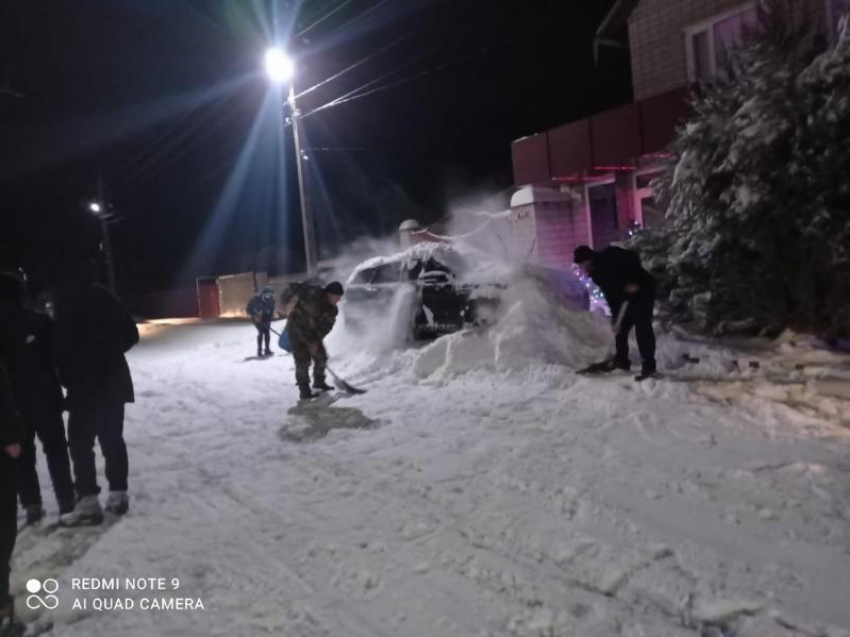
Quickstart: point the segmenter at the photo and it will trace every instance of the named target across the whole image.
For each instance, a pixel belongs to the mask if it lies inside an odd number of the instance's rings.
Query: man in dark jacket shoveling
[[[322,391],[328,391],[334,389],[326,383],[326,366],[328,358],[322,341],[331,331],[335,323],[338,312],[337,306],[344,293],[343,286],[338,282],[332,282],[323,288],[305,283],[292,284],[282,295],[281,300],[284,315],[288,318],[285,328],[290,341],[295,362],[296,380],[302,400],[313,398],[316,394],[311,390],[309,370],[311,362],[313,363],[313,388]]]
[[[612,371],[616,369],[629,370],[630,366],[628,338],[634,325],[642,363],[641,373],[635,380],[642,380],[656,373],[655,349],[656,341],[652,323],[655,297],[655,280],[642,266],[637,253],[612,246],[597,252],[586,246],[579,246],[574,253],[574,261],[593,281],[602,291],[612,313],[612,319],[616,325],[624,303],[629,302],[616,335],[616,354],[612,360],[593,367],[593,371],[600,372]]]

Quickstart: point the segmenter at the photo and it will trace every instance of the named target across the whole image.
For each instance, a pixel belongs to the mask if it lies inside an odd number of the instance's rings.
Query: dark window
[[[401,263],[387,263],[375,268],[373,277],[370,283],[374,284],[391,283],[398,283],[401,278]]]
[[[606,247],[612,242],[619,239],[617,213],[616,188],[615,183],[607,184],[589,187],[588,192],[591,216],[592,234],[592,243],[594,248],[598,249]]]
[[[374,274],[375,270],[374,268],[368,268],[370,269],[365,269],[358,272],[352,282],[354,284],[368,284]]]

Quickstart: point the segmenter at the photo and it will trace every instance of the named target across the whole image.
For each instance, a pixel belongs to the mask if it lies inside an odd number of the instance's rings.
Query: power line
[[[419,73],[376,88],[366,92],[357,94],[347,98],[334,100],[303,115],[302,119],[333,107],[375,94],[418,79],[429,74],[443,69],[446,65],[445,64],[435,69],[428,69]]]
[[[499,42],[478,49],[463,57],[457,57],[450,61],[444,61],[420,72],[375,88],[369,91],[361,92],[368,87],[387,77],[394,75],[403,69],[413,65],[437,51],[441,50],[440,47],[426,53],[394,70],[384,74],[337,98],[325,104],[310,111],[301,117],[304,118],[336,106],[381,92],[419,79],[432,73],[443,71],[451,65],[468,59],[488,50],[497,44],[511,39],[511,37],[503,37]]]
[[[348,98],[387,78],[392,76],[430,56],[439,51],[441,47],[437,46],[402,65],[375,78],[333,100],[324,106],[333,105],[339,103]]]
[[[338,12],[346,6],[355,1],[353,0],[344,0],[343,2],[335,7],[326,14],[299,32],[296,36],[301,37],[314,28]]]
[[[365,11],[352,18],[336,29],[340,30],[359,20],[392,0],[381,0],[381,1],[365,10]]]
[[[297,100],[308,94],[329,83],[356,68],[364,64],[373,58],[388,50],[409,37],[406,33],[388,44],[362,58],[356,62],[328,78],[309,88],[296,95]]]

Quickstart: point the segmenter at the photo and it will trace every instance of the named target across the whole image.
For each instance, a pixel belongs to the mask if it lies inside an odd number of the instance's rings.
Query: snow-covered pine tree
[[[796,169],[799,177],[794,180],[800,191],[796,196],[807,203],[808,213],[797,220],[796,229],[802,243],[812,251],[807,265],[800,263],[811,279],[808,302],[800,307],[801,321],[836,336],[850,337],[850,15],[841,20],[837,45],[819,57],[798,77],[797,92],[800,102],[800,121],[795,131]],[[801,285],[806,286],[807,281],[797,281]]]
[[[714,333],[747,330],[778,331],[786,327],[835,332],[848,308],[847,277],[836,278],[847,266],[847,186],[843,184],[850,159],[847,42],[846,33],[836,48],[813,60],[819,45],[812,29],[788,19],[791,5],[776,0],[759,5],[757,26],[745,34],[743,44],[732,53],[718,79],[698,90],[693,99],[694,117],[682,127],[670,153],[677,159],[656,186],[667,205],[667,222],[662,228],[643,231],[632,241],[655,271],[663,271],[669,287],[668,308],[673,318]]]

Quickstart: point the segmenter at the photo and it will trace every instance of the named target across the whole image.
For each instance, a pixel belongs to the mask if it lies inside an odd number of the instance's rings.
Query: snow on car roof
[[[457,269],[463,269],[465,265],[461,251],[455,246],[444,243],[430,242],[423,242],[412,246],[405,250],[392,255],[371,258],[359,264],[349,278],[350,282],[356,275],[364,270],[373,268],[392,263],[412,263],[418,261],[422,261],[433,258],[447,266]]]

